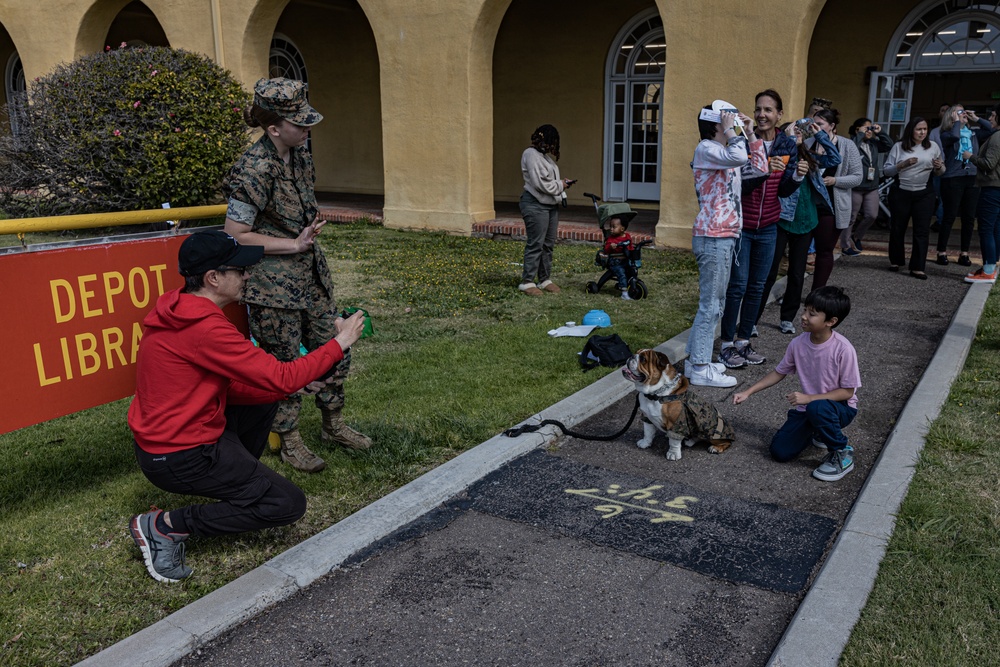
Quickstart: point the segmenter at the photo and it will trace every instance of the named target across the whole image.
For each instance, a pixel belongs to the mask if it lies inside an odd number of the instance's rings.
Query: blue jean
[[[620,290],[626,290],[628,287],[628,280],[626,274],[626,260],[619,258],[610,258],[608,264],[608,268],[616,278],[617,286]]]
[[[525,223],[527,240],[523,259],[522,284],[536,282],[540,283],[550,279],[554,247],[558,234],[558,223],[559,211],[556,205],[541,204],[532,194],[525,190],[520,198],[519,207]]]
[[[979,236],[984,265],[995,265],[998,260],[998,249],[1000,249],[1000,187],[983,187],[981,189],[976,216],[979,224]]]
[[[846,401],[818,400],[807,403],[805,411],[790,409],[785,423],[772,438],[770,450],[773,459],[779,462],[786,462],[793,459],[809,446],[814,439],[823,443],[831,450],[843,449],[848,443],[848,439],[843,433],[842,429],[851,423],[857,414],[857,410],[848,406]]]
[[[692,240],[692,249],[699,267],[699,307],[689,334],[686,349],[692,364],[707,364],[711,362],[716,330],[722,315],[735,245],[737,239],[730,237],[723,238],[699,236],[694,236]]]
[[[742,235],[737,244],[727,291],[721,325],[721,341],[728,342],[736,339],[749,340],[764,295],[764,288],[773,259],[777,235],[777,225],[773,224],[756,230],[744,229]]]

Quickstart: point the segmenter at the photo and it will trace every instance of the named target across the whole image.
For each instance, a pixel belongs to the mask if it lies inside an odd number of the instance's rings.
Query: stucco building
[[[0,65],[5,65],[5,95],[61,62],[123,42],[167,45],[208,54],[250,87],[261,76],[281,74],[308,80],[312,103],[327,116],[312,136],[320,191],[382,195],[387,226],[470,232],[473,223],[494,217],[494,201],[516,201],[520,192],[519,156],[535,126],[551,122],[562,132],[562,172],[581,181],[571,193],[583,204],[582,191],[602,192],[606,198],[649,202],[659,207],[658,242],[686,246],[696,208],[689,162],[697,137],[697,109],[715,98],[724,98],[750,112],[755,92],[772,86],[784,96],[787,121],[797,118],[812,95],[831,98],[842,113],[844,128],[857,116],[871,116],[897,133],[912,115],[935,119],[942,102],[959,102],[980,110],[1000,100],[999,0],[898,0],[880,4],[857,0],[775,0],[766,4],[729,0],[255,0],[0,0]]]

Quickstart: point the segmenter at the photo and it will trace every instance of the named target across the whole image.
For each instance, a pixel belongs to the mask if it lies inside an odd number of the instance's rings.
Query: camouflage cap
[[[254,105],[273,112],[282,118],[296,125],[306,127],[317,125],[324,117],[308,103],[307,97],[308,85],[300,81],[284,78],[274,78],[272,79],[260,79],[255,86]]]
[[[620,218],[624,227],[627,228],[629,223],[638,213],[632,210],[628,203],[617,203],[603,204],[598,207],[598,215],[599,223],[602,229],[612,218]]]

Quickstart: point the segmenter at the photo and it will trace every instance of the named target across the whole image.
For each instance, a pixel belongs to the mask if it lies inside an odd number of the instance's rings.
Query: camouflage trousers
[[[335,302],[324,294],[320,294],[313,301],[313,307],[301,310],[285,309],[250,304],[248,317],[250,330],[260,347],[281,361],[292,361],[300,356],[300,344],[311,352],[336,336],[335,320],[338,316]],[[316,405],[321,409],[340,409],[344,403],[343,384],[350,368],[350,349],[344,359],[335,367],[334,380],[315,396]],[[294,395],[280,403],[272,428],[275,433],[285,433],[297,429],[302,400],[302,395]]]

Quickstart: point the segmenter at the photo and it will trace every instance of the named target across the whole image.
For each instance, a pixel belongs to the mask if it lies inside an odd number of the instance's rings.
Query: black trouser
[[[306,496],[297,486],[258,461],[265,447],[278,404],[230,406],[226,409],[227,426],[218,443],[208,444],[168,454],[150,454],[135,444],[136,455],[141,469],[149,481],[159,488],[174,493],[209,497],[220,502],[192,505],[169,511],[174,530],[200,536],[208,536],[239,533],[290,524],[301,518],[306,508]]]
[[[780,321],[794,321],[801,302],[809,246],[813,238],[813,231],[802,234],[794,234],[787,231],[779,225],[772,263],[760,302],[756,321],[759,322],[766,306],[767,300],[776,281],[782,257],[787,245],[789,258],[786,286],[780,309]]]
[[[962,253],[969,253],[975,224],[976,212],[980,189],[975,186],[975,175],[963,175],[954,177],[942,178],[940,184],[943,211],[938,234],[937,249],[939,253],[947,252],[950,234],[956,216],[961,215],[961,230],[960,249]]]
[[[931,186],[919,191],[910,191],[895,187],[891,187],[889,195],[889,205],[891,214],[889,248],[889,263],[896,266],[903,266],[905,258],[905,233],[911,217],[913,221],[912,247],[909,265],[909,271],[923,272],[925,268],[928,245],[930,219],[933,212],[935,202],[933,190]]]

